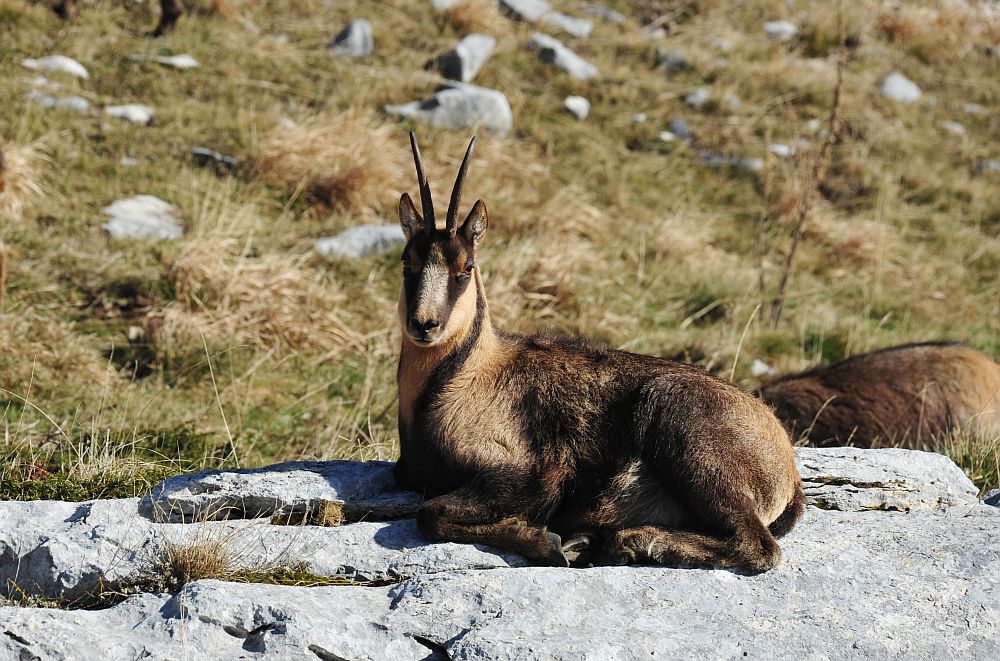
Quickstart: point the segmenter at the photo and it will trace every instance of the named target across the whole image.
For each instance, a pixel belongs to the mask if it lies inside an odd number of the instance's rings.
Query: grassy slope
[[[58,21],[46,4],[0,0],[0,142],[36,170],[41,196],[22,186],[23,214],[1,206],[9,275],[0,321],[0,398],[4,497],[79,497],[133,493],[166,473],[209,465],[249,465],[291,458],[394,457],[397,257],[391,254],[360,263],[327,263],[309,254],[310,241],[362,222],[393,221],[397,194],[413,187],[403,124],[381,114],[381,106],[428,96],[436,79],[419,66],[473,28],[496,36],[499,47],[475,82],[509,94],[517,129],[505,140],[483,135],[468,187],[491,207],[491,231],[482,261],[495,318],[520,330],[547,326],[586,334],[627,349],[689,359],[728,375],[747,326],[734,377],[753,388],[748,366],[754,357],[785,370],[905,341],[951,338],[1000,356],[1000,176],[970,174],[977,158],[1000,156],[1000,59],[983,51],[1000,37],[1000,26],[952,3],[930,19],[922,7],[847,2],[846,31],[861,38],[848,63],[844,89],[844,130],[823,197],[812,211],[780,323],[773,327],[753,311],[773,294],[788,243],[790,215],[810,159],[769,162],[765,175],[705,168],[693,148],[657,139],[671,117],[684,117],[707,149],[764,156],[766,142],[818,141],[806,123],[828,116],[835,71],[836,16],[818,2],[610,2],[635,19],[625,28],[598,23],[590,40],[564,39],[603,71],[598,81],[577,82],[544,65],[522,47],[534,28],[501,18],[491,3],[469,3],[450,15],[435,13],[425,0],[385,3],[290,0],[232,5],[229,17],[195,6],[170,37],[149,39],[156,6],[95,0],[72,23]],[[144,102],[157,108],[151,127],[39,107],[23,99],[35,74],[19,66],[23,57],[70,54],[91,70],[88,82],[51,74],[63,94],[79,94],[95,105]],[[100,209],[120,196],[155,194],[180,207],[188,230],[184,240],[155,244],[108,241]],[[431,178],[442,197],[469,136],[420,126]],[[376,55],[360,63],[331,57],[325,41],[355,16],[375,24]],[[907,107],[881,98],[875,84],[892,69],[908,74],[928,97]],[[1000,483],[995,447],[954,450],[982,486]],[[189,159],[191,146],[210,146],[245,162],[235,177],[220,177]],[[680,99],[697,85],[740,97],[743,108],[690,110]],[[757,26],[775,17],[797,21],[803,33],[788,46],[768,43]],[[126,58],[131,54],[193,54],[203,66],[187,73]],[[692,69],[669,77],[657,64],[656,46],[687,53]],[[645,39],[638,23],[678,9],[668,40]],[[561,108],[565,95],[577,93],[594,103],[590,119],[577,123]],[[961,121],[968,135],[958,138],[939,127],[941,120]],[[720,36],[733,44],[723,63],[712,44]],[[969,101],[987,109],[977,117],[962,110]],[[123,155],[139,159],[137,168],[120,165]]]

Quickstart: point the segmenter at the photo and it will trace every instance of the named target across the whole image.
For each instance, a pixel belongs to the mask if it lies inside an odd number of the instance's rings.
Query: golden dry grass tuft
[[[990,3],[969,2],[965,0],[939,0],[930,6],[896,3],[889,3],[880,10],[877,22],[879,30],[889,39],[906,46],[925,59],[941,57],[946,54],[957,57],[963,57],[985,46],[1000,46],[1000,11]]]
[[[393,184],[401,184],[404,174],[398,160],[384,157],[396,146],[397,130],[366,112],[347,111],[323,116],[296,127],[276,130],[263,140],[257,152],[256,160],[257,168],[265,181],[282,187],[294,197],[302,195],[333,210],[356,209],[365,206],[380,208]]]
[[[459,0],[447,10],[447,21],[457,33],[463,34],[487,32],[502,20],[498,8],[498,3],[487,0]]]
[[[42,169],[47,159],[42,141],[37,141],[29,144],[19,145],[0,145],[0,219],[10,222],[18,222],[43,196]]]

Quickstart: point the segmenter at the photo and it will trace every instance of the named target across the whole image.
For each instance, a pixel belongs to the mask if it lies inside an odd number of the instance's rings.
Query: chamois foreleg
[[[720,567],[740,569],[754,573],[766,571],[776,566],[780,559],[780,548],[769,531],[757,519],[751,519],[732,536],[725,538],[649,525],[620,530],[607,540],[595,560],[595,564],[618,565],[633,563],[650,563],[690,567]]]
[[[417,516],[417,526],[423,536],[431,541],[450,541],[485,544],[519,554],[539,564],[565,567],[569,564],[563,552],[561,537],[534,521],[538,513],[551,508],[541,495],[545,491],[538,486],[538,481],[525,474],[509,473],[480,474],[470,483],[450,493],[426,501]]]

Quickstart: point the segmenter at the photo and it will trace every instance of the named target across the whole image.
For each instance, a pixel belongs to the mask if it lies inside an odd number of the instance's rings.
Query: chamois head
[[[476,139],[471,140],[458,173],[451,197],[444,228],[437,229],[430,189],[424,173],[420,152],[412,131],[410,141],[417,173],[422,211],[418,212],[408,194],[403,192],[399,204],[399,219],[407,240],[402,256],[403,280],[398,308],[404,335],[416,345],[425,347],[443,343],[470,324],[474,316],[477,298],[475,276],[477,249],[488,225],[486,206],[478,199],[460,227],[457,222],[463,186]]]

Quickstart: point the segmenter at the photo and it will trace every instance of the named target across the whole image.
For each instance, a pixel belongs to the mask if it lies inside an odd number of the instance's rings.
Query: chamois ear
[[[400,224],[407,240],[423,229],[423,221],[416,209],[410,197],[407,193],[403,193],[400,199],[398,211]]]
[[[486,231],[488,226],[487,210],[485,204],[482,200],[477,200],[464,222],[461,228],[461,233],[474,247],[478,247],[478,245]]]

